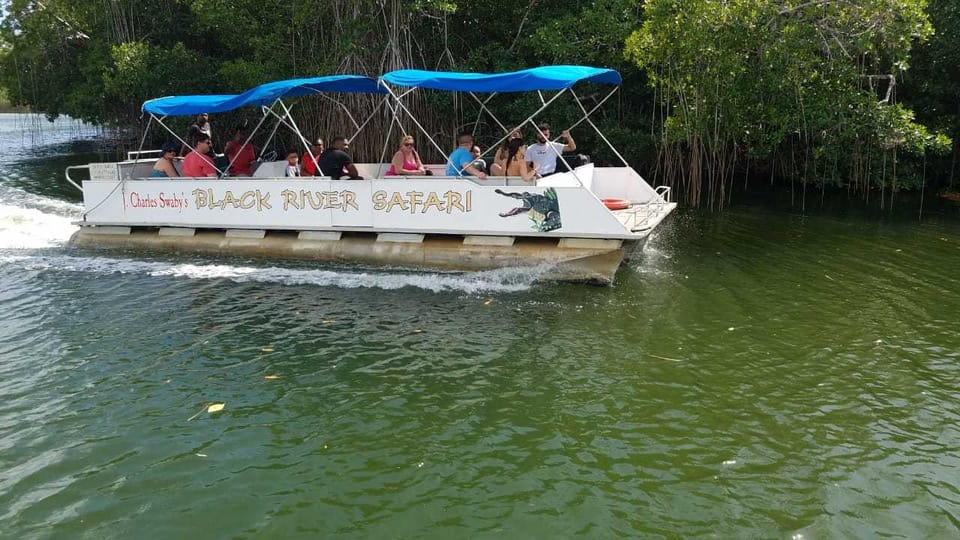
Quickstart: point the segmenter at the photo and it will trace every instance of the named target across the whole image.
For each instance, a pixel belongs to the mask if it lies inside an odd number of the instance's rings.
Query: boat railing
[[[631,217],[628,222],[631,230],[635,231],[648,229],[653,225],[660,220],[663,215],[669,211],[671,207],[670,198],[671,187],[661,185],[653,189],[657,196],[645,201],[632,203],[628,209],[621,211],[630,214]]]
[[[135,160],[152,157],[158,157],[162,154],[162,150],[159,149],[155,150],[145,150],[127,151],[127,161]]]
[[[67,167],[65,173],[65,177],[69,184],[70,184],[77,189],[82,192],[83,188],[71,177],[71,170],[76,170],[83,169],[87,170],[89,175],[90,167],[88,163],[83,165],[75,165]]]

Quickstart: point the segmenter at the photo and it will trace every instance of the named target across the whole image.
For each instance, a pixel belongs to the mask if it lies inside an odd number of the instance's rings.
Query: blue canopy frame
[[[252,88],[240,94],[230,95],[203,95],[171,96],[149,100],[143,103],[141,111],[161,116],[178,115],[193,115],[203,113],[222,113],[246,106],[260,106],[269,105],[284,97],[297,97],[318,93],[333,92],[383,94],[388,93],[377,80],[366,76],[350,75],[334,75],[330,76],[292,79],[270,82]]]
[[[578,83],[587,81],[607,84],[620,85],[622,81],[620,74],[615,70],[585,66],[567,65],[557,65],[532,68],[512,72],[495,74],[446,72],[407,69],[389,72],[381,77],[383,81],[399,86],[417,87],[438,90],[486,93],[523,92],[543,90],[560,90],[567,89]]]
[[[279,118],[278,126],[282,123],[289,124],[299,137],[305,147],[309,145],[290,115],[290,110],[281,99],[285,97],[298,97],[315,94],[336,93],[358,93],[388,95],[388,91],[378,80],[370,77],[355,75],[330,75],[328,76],[291,79],[270,82],[257,86],[239,94],[171,96],[149,100],[143,103],[142,111],[151,115],[151,122],[154,118],[172,135],[183,144],[188,144],[162,122],[164,117],[169,116],[195,115],[202,113],[223,113],[247,106],[260,107],[264,110],[264,114],[257,126],[250,132],[244,144],[249,143],[253,136],[270,114]],[[282,117],[272,110],[277,103],[284,113]],[[141,143],[141,151],[146,135],[146,129]],[[270,136],[271,140],[276,130],[276,126]]]
[[[570,92],[584,116],[570,128],[584,121],[588,122],[625,165],[625,160],[588,117],[619,89],[623,79],[616,70],[576,65],[556,65],[531,68],[512,72],[494,74],[430,71],[409,69],[392,71],[381,76],[380,81],[396,86],[467,93],[480,104],[480,115],[482,115],[490,98],[499,93],[526,92],[538,92],[543,106],[519,125],[530,123],[539,135],[546,137],[534,121],[535,116],[544,110],[563,93]],[[587,111],[574,91],[573,86],[581,82],[589,82],[614,85],[614,89],[591,110]],[[411,112],[401,101],[401,97],[391,92],[391,96],[424,133],[427,133]],[[504,131],[504,135],[495,145],[505,141],[511,131],[490,113]],[[558,91],[549,101],[544,99],[541,91]],[[490,94],[486,101],[480,101],[476,93]],[[427,134],[430,141],[438,151],[443,152],[439,145]],[[560,157],[556,149],[550,144],[551,149]],[[567,164],[568,169],[576,175]]]
[[[142,111],[154,117],[193,115],[204,113],[223,113],[247,106],[264,107],[265,115],[254,130],[258,130],[269,113],[276,115],[271,109],[279,102],[285,114],[279,119],[282,124],[287,118],[305,145],[309,145],[290,116],[290,111],[282,101],[283,97],[297,97],[319,93],[360,93],[388,95],[408,114],[422,131],[426,132],[387,84],[406,87],[461,92],[467,92],[476,99],[475,93],[496,93],[558,91],[550,100],[544,100],[541,93],[542,107],[523,122],[531,124],[542,135],[532,119],[567,90],[571,93],[585,116],[572,127],[585,120],[599,132],[588,116],[617,91],[616,87],[588,113],[571,87],[580,82],[590,82],[620,86],[623,80],[617,70],[573,65],[557,65],[537,67],[511,72],[493,74],[431,71],[406,69],[389,72],[377,79],[356,75],[340,75],[282,80],[263,84],[238,94],[171,96],[149,100],[143,103]],[[487,102],[480,102],[482,114]],[[626,162],[611,144],[615,154]],[[441,153],[442,149],[427,135]],[[245,144],[253,137],[251,132]],[[162,118],[156,118],[162,126]],[[164,126],[172,135],[177,135]],[[600,133],[609,146],[609,141]]]

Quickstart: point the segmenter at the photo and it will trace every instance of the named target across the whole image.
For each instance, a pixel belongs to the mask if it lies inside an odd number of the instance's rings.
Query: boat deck
[[[676,207],[676,203],[663,203],[656,202],[644,204],[633,204],[627,209],[611,211],[619,221],[632,232],[638,232],[649,231],[661,221]]]

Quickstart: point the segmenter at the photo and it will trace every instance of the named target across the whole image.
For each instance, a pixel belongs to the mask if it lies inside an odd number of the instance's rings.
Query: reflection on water
[[[718,216],[679,212],[651,240],[643,256],[619,274],[613,288],[536,284],[519,275],[416,274],[211,258],[172,259],[134,253],[108,257],[62,247],[79,208],[41,188],[58,177],[10,180],[9,170],[33,166],[6,160],[0,173],[0,311],[0,530],[12,537],[496,537],[943,538],[955,536],[960,508],[958,397],[960,227],[953,223],[897,224],[734,211]],[[195,415],[212,402],[226,403],[222,412]]]

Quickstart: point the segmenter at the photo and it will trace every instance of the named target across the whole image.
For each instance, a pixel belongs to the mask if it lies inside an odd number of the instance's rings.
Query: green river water
[[[613,287],[536,283],[528,272],[515,270],[457,275],[228,259],[87,252],[64,246],[82,209],[62,176],[63,166],[89,161],[90,131],[72,123],[43,124],[41,139],[27,117],[0,117],[0,378],[0,537],[7,538],[845,538],[955,538],[960,536],[960,222],[939,216],[916,220],[815,217],[735,207],[719,215],[679,211],[655,232],[642,257],[621,270]],[[205,412],[210,403],[224,403],[222,412]]]

